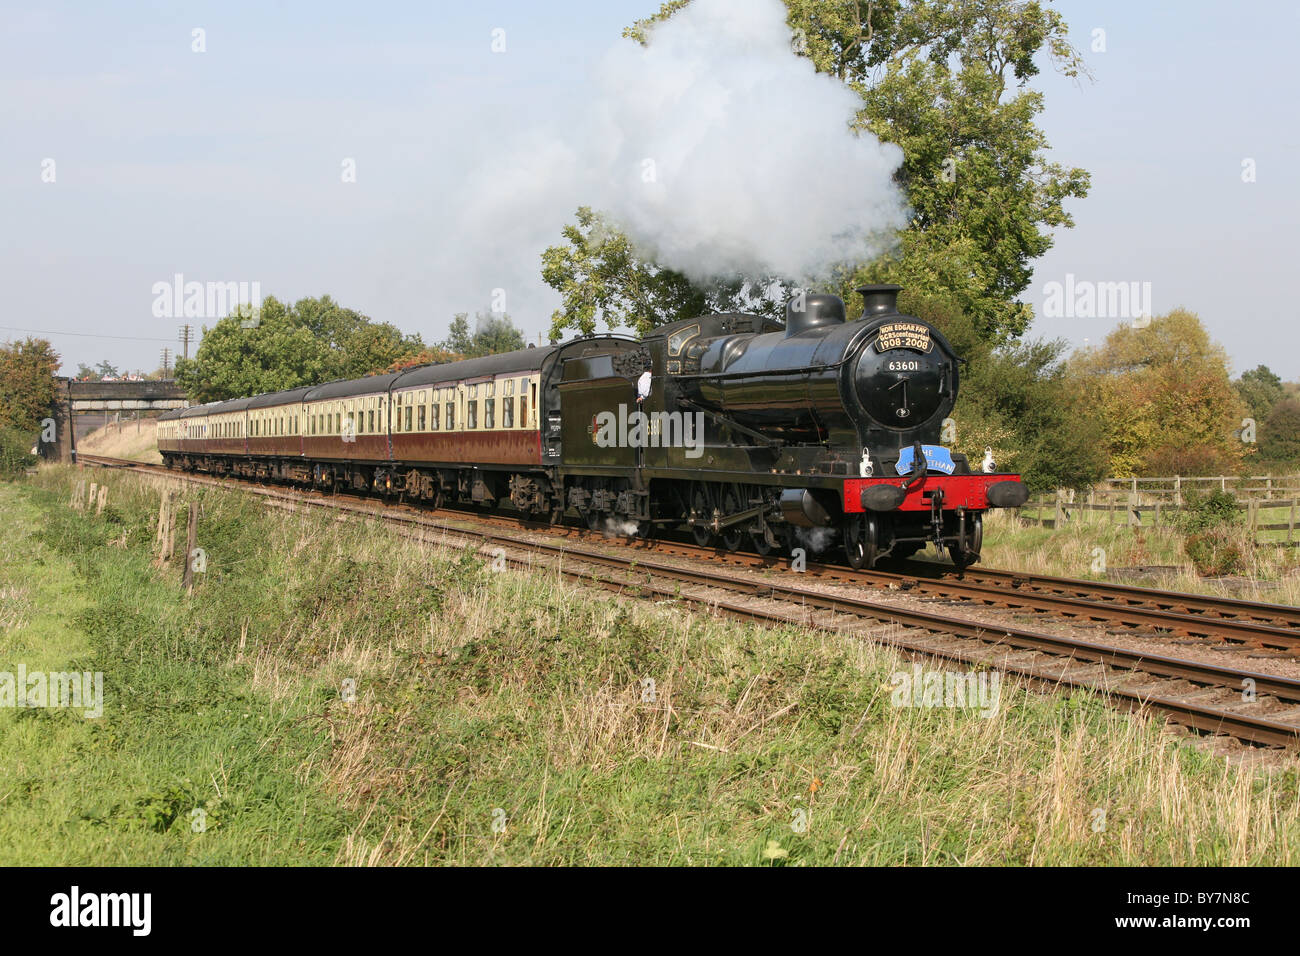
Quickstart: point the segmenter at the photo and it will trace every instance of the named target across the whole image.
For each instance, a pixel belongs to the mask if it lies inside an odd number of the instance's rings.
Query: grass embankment
[[[564,584],[551,571],[493,573],[479,556],[426,549],[385,529],[314,513],[275,512],[235,492],[190,489],[203,508],[199,539],[208,561],[192,597],[181,595],[179,563],[158,571],[151,561],[160,484],[124,474],[95,474],[111,484],[102,516],[69,510],[70,488],[84,473],[52,467],[26,483],[0,486],[0,587],[5,598],[0,668],[102,670],[107,702],[98,720],[65,710],[0,710],[0,863],[685,864],[1300,863],[1300,801],[1295,770],[1265,772],[1230,765],[1083,695],[1046,697],[1004,681],[997,713],[892,706],[895,654],[866,642],[794,629],[768,630],[694,615],[673,604],[626,602]],[[194,832],[194,810],[206,813],[206,830]]]
[[[88,434],[78,441],[78,451],[93,455],[118,458],[153,464],[161,464],[162,458],[157,449],[156,431],[157,419],[147,418],[107,424]]]

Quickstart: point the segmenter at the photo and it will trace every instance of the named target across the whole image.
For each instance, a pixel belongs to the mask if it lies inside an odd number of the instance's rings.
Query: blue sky
[[[508,312],[536,341],[557,301],[538,276],[540,249],[558,236],[562,221],[539,221],[533,207],[498,204],[491,219],[466,228],[462,194],[488,161],[540,149],[528,130],[535,120],[562,124],[585,100],[593,67],[628,23],[657,9],[658,0],[534,3],[0,3],[0,279],[8,295],[0,339],[39,329],[63,353],[65,371],[104,358],[124,367],[153,369],[185,319],[153,315],[153,285],[180,273],[192,281],[254,281],[281,300],[323,294],[433,341],[444,336],[452,313],[489,307],[495,289],[506,290]],[[1300,195],[1295,45],[1300,9],[1285,3],[1161,4],[1058,2],[1096,78],[1080,84],[1046,72],[1034,82],[1046,95],[1045,127],[1055,161],[1085,167],[1094,177],[1090,197],[1070,204],[1077,222],[1039,263],[1026,299],[1041,312],[1046,282],[1150,282],[1155,313],[1181,304],[1198,312],[1239,370],[1264,362],[1289,379],[1300,379],[1300,320],[1292,287]],[[1030,334],[1098,342],[1117,320],[1039,316]],[[1095,28],[1105,30],[1105,52],[1091,50]],[[1241,182],[1245,159],[1254,160],[1256,181]],[[195,28],[204,30],[205,52],[193,52]],[[504,52],[492,50],[496,29],[504,30]],[[342,181],[348,160],[355,162],[355,182]],[[55,182],[41,181],[51,158]]]

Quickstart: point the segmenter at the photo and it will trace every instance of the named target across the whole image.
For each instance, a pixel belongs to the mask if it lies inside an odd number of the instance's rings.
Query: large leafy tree
[[[25,433],[37,433],[42,420],[50,416],[57,389],[55,375],[61,360],[47,340],[29,337],[20,341],[0,344],[0,427],[10,427]]]
[[[981,337],[1000,342],[1023,335],[1032,317],[1032,307],[1018,300],[1030,283],[1033,261],[1052,246],[1051,229],[1073,225],[1064,201],[1087,194],[1088,173],[1046,161],[1047,140],[1034,121],[1043,108],[1042,96],[1028,85],[1038,71],[1037,56],[1072,78],[1087,74],[1081,56],[1069,43],[1064,18],[1041,3],[1022,0],[785,0],[795,49],[810,58],[818,70],[835,76],[862,96],[856,127],[902,147],[905,159],[898,177],[913,210],[913,223],[903,232],[898,252],[876,262],[855,264],[841,279],[844,292],[865,281],[896,281],[952,300],[971,316]],[[589,330],[601,315],[612,325],[652,326],[719,303],[716,295],[658,267],[604,228],[596,232],[597,248],[592,252],[591,231],[580,212],[578,224],[565,229],[565,244],[545,252],[543,277],[565,297],[552,327]],[[686,5],[688,0],[670,0],[653,16],[632,25],[624,35],[648,43],[652,27]],[[772,289],[771,277],[724,277],[733,289]]]
[[[303,299],[289,307],[273,297],[267,297],[255,314],[245,306],[203,331],[202,341],[194,359],[177,361],[175,378],[193,400],[206,402],[257,394],[344,378],[362,377],[424,347],[418,336],[406,336],[389,323],[376,323],[355,310],[344,308],[327,297]]]
[[[1210,339],[1196,314],[1179,308],[1141,328],[1122,326],[1111,332],[1101,346],[1076,354],[1070,361],[1071,380],[1085,404],[1104,425],[1111,472],[1114,476],[1233,473],[1254,448],[1240,439],[1241,425],[1247,409],[1229,379],[1225,350]]]

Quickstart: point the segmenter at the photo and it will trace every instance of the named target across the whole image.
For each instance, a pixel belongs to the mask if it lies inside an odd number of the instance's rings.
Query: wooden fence
[[[1185,504],[1185,493],[1221,490],[1230,492],[1245,513],[1247,525],[1258,543],[1290,547],[1300,546],[1296,536],[1297,512],[1300,508],[1300,476],[1197,477],[1108,479],[1085,493],[1061,490],[1053,494],[1035,496],[1016,512],[1021,521],[1052,529],[1074,522],[1094,520],[1137,527],[1157,527],[1172,524]],[[1090,516],[1100,512],[1097,520]]]

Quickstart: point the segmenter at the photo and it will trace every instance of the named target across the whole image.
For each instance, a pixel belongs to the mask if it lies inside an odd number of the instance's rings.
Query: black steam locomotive
[[[594,527],[647,536],[659,529],[686,528],[700,544],[768,553],[777,547],[819,549],[838,537],[850,566],[867,567],[883,556],[907,557],[931,541],[961,566],[978,559],[985,509],[1023,504],[1027,492],[1015,474],[973,473],[965,457],[940,445],[941,428],[958,394],[958,359],[934,327],[896,311],[897,285],[863,287],[864,313],[850,322],[838,296],[802,294],[787,302],[785,323],[742,312],[709,315],[660,326],[641,340],[602,334],[551,346],[168,412],[159,422],[159,447],[167,466],[329,488],[399,494],[411,500],[504,505],[558,522],[571,515]]]

